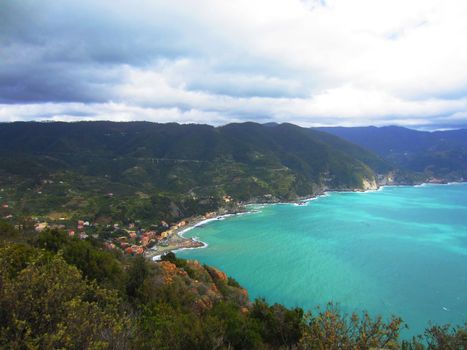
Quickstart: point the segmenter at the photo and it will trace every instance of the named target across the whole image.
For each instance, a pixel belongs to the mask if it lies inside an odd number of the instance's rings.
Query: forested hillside
[[[431,132],[420,131],[394,126],[386,127],[359,127],[349,128],[341,127],[319,128],[319,130],[327,132],[349,141],[376,153],[397,167],[439,178],[446,181],[462,181],[467,178],[467,130],[463,129]]]
[[[253,123],[231,124],[217,128],[206,125],[157,124],[145,122],[118,123],[106,122],[82,122],[78,123],[12,123],[0,125],[0,184],[3,189],[3,197],[23,215],[45,215],[69,212],[90,217],[95,220],[108,218],[150,220],[165,218],[174,219],[212,210],[222,205],[224,196],[229,196],[235,201],[256,201],[288,200],[319,193],[325,189],[360,189],[374,183],[376,173],[385,173],[391,168],[381,158],[357,146],[331,135],[286,124],[267,126]]]

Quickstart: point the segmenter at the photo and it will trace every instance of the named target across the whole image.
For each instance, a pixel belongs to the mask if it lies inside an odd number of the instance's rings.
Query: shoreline
[[[195,249],[200,249],[208,247],[208,243],[202,241],[194,237],[189,238],[183,237],[186,233],[198,227],[200,227],[210,222],[222,220],[228,217],[250,213],[243,207],[240,210],[233,212],[228,212],[224,214],[217,215],[211,218],[206,218],[203,216],[197,216],[186,218],[180,221],[188,221],[188,225],[174,229],[169,239],[169,244],[166,246],[157,246],[149,249],[144,255],[148,258],[154,261],[158,261],[165,254],[172,252]]]
[[[363,194],[383,191],[384,187],[423,187],[433,185],[442,185],[446,186],[467,184],[467,182],[452,182],[440,183],[425,182],[417,184],[402,184],[380,185],[375,189],[358,190],[356,189],[326,190],[321,193],[310,196],[304,196],[292,201],[265,202],[253,201],[240,204],[238,210],[221,214],[217,214],[211,218],[207,218],[201,215],[187,218],[180,221],[188,221],[187,226],[175,228],[169,240],[168,246],[156,246],[156,249],[151,248],[143,255],[153,261],[159,261],[161,257],[169,252],[177,252],[186,250],[207,248],[209,244],[194,237],[190,238],[183,237],[186,233],[196,228],[214,221],[223,220],[226,218],[239,215],[251,214],[259,211],[257,210],[248,210],[248,206],[284,205],[307,206],[311,202],[320,198],[329,196],[332,193],[359,193]]]

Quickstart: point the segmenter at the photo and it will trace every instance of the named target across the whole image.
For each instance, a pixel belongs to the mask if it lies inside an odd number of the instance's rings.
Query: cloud
[[[467,28],[467,3],[460,0],[373,1],[369,0],[238,0],[234,2],[207,0],[173,2],[166,0],[121,0],[115,1],[3,0],[0,6],[0,121],[23,120],[75,120],[90,119],[201,122],[215,124],[246,120],[292,122],[302,125],[379,125],[394,124],[421,126],[467,123],[467,44],[464,39]]]

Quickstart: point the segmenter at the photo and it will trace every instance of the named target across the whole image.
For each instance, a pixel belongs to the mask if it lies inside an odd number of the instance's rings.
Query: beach
[[[167,239],[167,244],[155,246],[145,252],[145,256],[153,260],[159,260],[161,256],[169,252],[173,252],[190,249],[205,248],[208,244],[195,238],[188,238],[184,237],[185,233],[197,227],[199,227],[213,221],[222,220],[227,217],[240,214],[245,213],[245,209],[240,207],[239,211],[223,213],[225,214],[212,213],[212,217],[200,216],[196,216],[181,220],[187,222],[187,224],[173,229],[171,234]]]

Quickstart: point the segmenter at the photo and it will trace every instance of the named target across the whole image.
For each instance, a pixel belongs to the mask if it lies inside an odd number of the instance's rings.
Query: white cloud
[[[46,103],[22,105],[13,104],[0,105],[0,120],[5,122],[24,121],[34,120],[39,121],[93,121],[97,120],[118,121],[127,121],[142,120],[156,122],[206,123],[225,124],[233,120],[217,113],[193,109],[187,110],[182,110],[176,107],[166,108],[147,108],[121,103],[107,102],[109,103],[94,103],[90,104],[78,103]],[[232,121],[240,121],[237,118]]]
[[[400,124],[409,126],[450,123],[467,124],[467,40],[467,2],[460,0],[326,0],[245,0],[229,1],[207,0],[173,2],[168,0],[100,1],[98,5],[88,0],[61,2],[49,0],[41,4],[42,11],[29,23],[20,10],[5,32],[11,36],[1,39],[5,59],[10,63],[2,72],[11,79],[0,88],[12,99],[17,94],[37,96],[37,79],[32,84],[27,76],[21,76],[22,89],[11,90],[12,58],[20,56],[20,67],[36,76],[47,68],[56,84],[49,84],[41,96],[51,96],[47,104],[32,99],[25,105],[4,103],[0,108],[0,120],[31,119],[78,119],[141,120],[220,123],[247,120],[295,122],[304,125],[373,125]],[[66,83],[87,92],[61,94]],[[81,74],[64,74],[60,70],[85,72]],[[28,1],[24,7],[34,8],[34,2]]]

